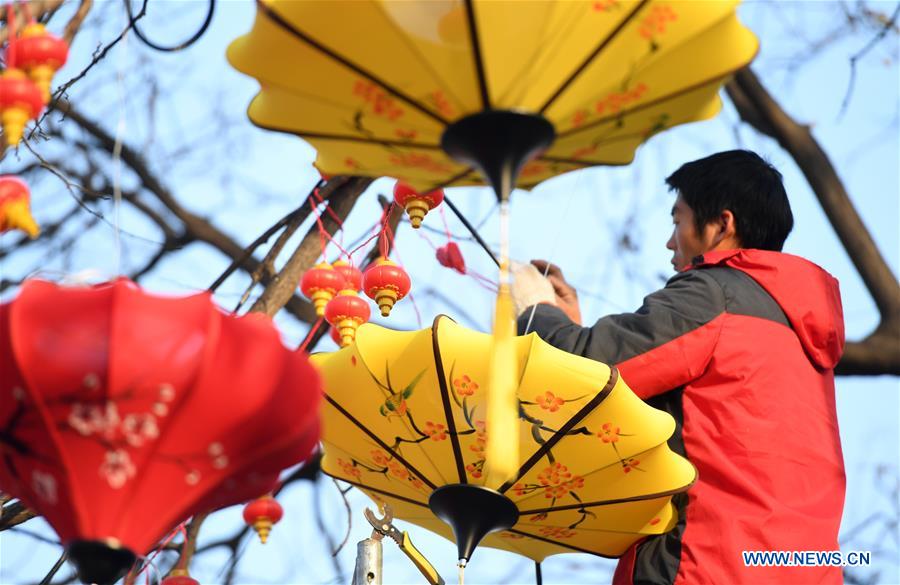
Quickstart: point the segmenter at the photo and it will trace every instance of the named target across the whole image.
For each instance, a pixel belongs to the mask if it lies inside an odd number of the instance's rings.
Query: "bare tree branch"
[[[805,176],[853,263],[874,300],[880,313],[881,321],[877,328],[864,340],[846,343],[844,355],[834,372],[839,375],[874,375],[887,374],[900,375],[900,285],[859,216],[829,158],[812,134],[809,127],[797,122],[787,114],[768,92],[750,67],[738,72],[726,88],[742,119],[760,132],[774,138],[793,158]]]

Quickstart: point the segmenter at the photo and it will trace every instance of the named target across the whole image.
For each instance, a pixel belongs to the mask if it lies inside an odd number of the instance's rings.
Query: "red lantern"
[[[464,259],[458,245],[454,242],[448,242],[445,246],[439,247],[436,251],[436,257],[440,264],[446,267],[451,268],[462,274],[466,274],[466,267]]]
[[[45,517],[56,531],[85,583],[112,583],[131,566],[136,556],[148,553],[175,526],[192,515],[245,501],[274,489],[280,470],[308,458],[318,441],[319,377],[303,354],[286,349],[270,319],[260,313],[237,317],[217,309],[208,292],[180,299],[151,296],[126,279],[89,287],[65,287],[43,281],[26,281],[16,299],[0,306],[0,488]]]
[[[368,303],[357,295],[355,291],[349,289],[345,289],[329,302],[325,310],[325,318],[332,327],[338,330],[341,340],[339,344],[343,347],[352,343],[355,338],[355,332],[359,325],[368,321],[371,315]]]
[[[404,269],[390,260],[382,257],[377,260],[374,265],[367,269],[364,274],[363,285],[365,293],[377,303],[382,315],[387,317],[394,304],[406,296],[410,289],[411,285],[410,279]]]
[[[254,528],[262,543],[265,544],[269,534],[273,525],[279,522],[283,516],[283,507],[270,495],[265,495],[250,502],[246,505],[243,511],[243,517],[246,524]]]
[[[407,184],[403,182],[399,181],[395,184],[394,191],[394,197],[396,202],[405,208],[413,228],[418,229],[420,226],[427,212],[441,204],[444,198],[444,193],[442,189],[438,189],[425,194],[418,193]]]
[[[189,576],[189,572],[185,569],[173,569],[168,576],[161,581],[161,585],[201,585],[198,581]]]
[[[345,281],[343,275],[326,262],[321,262],[305,272],[301,280],[301,290],[303,294],[312,300],[318,317],[324,316],[325,307],[330,300],[341,290],[345,287]]]
[[[23,135],[25,125],[29,120],[36,119],[40,114],[44,105],[40,90],[28,77],[23,71],[13,68],[7,68],[0,76],[0,117],[8,146],[14,146],[20,141]]]
[[[362,280],[363,276],[361,271],[347,262],[342,260],[338,260],[333,263],[333,268],[343,276],[345,280],[345,287],[359,292],[362,288]]]
[[[66,62],[68,54],[68,44],[62,39],[48,32],[42,24],[32,23],[25,27],[16,43],[16,66],[25,70],[41,92],[43,105],[50,101],[50,86],[54,75]]]
[[[27,184],[18,177],[11,175],[1,175],[0,180],[0,233],[16,229],[24,231],[33,239],[40,233],[40,229],[30,213],[30,194]]]

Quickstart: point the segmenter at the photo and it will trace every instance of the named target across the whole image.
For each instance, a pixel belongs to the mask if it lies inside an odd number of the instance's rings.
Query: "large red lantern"
[[[201,585],[198,581],[192,578],[186,569],[173,569],[167,577],[162,580],[160,585]]]
[[[340,343],[342,347],[351,344],[355,338],[356,329],[363,323],[367,322],[371,315],[368,303],[357,295],[355,291],[346,288],[330,301],[325,308],[325,318],[332,327],[337,330],[340,337]]]
[[[68,55],[68,44],[62,39],[48,32],[42,24],[32,23],[25,27],[16,43],[16,66],[25,70],[31,79],[40,90],[43,104],[47,104],[50,99],[50,88],[53,76],[66,62]]]
[[[301,279],[300,287],[303,294],[313,302],[318,317],[323,317],[326,304],[346,285],[343,275],[326,262],[321,262],[305,272]]]
[[[29,120],[36,119],[40,114],[44,105],[40,90],[23,71],[12,67],[5,70],[0,76],[0,116],[7,145],[14,146],[22,139],[25,125]]]
[[[180,299],[149,295],[125,278],[95,286],[65,287],[44,281],[26,281],[16,299],[0,306],[0,488],[18,498],[45,518],[58,534],[85,583],[113,583],[133,562],[136,555],[144,555],[177,525],[195,513],[242,502],[274,489],[280,470],[306,459],[317,444],[320,380],[304,354],[285,349],[271,320],[260,313],[237,317],[217,309],[208,292]]]
[[[428,211],[436,207],[442,203],[444,198],[444,193],[442,189],[439,189],[423,194],[416,191],[406,183],[399,181],[395,184],[394,191],[394,195],[395,201],[405,209],[409,217],[412,227],[418,229]]]
[[[246,505],[243,511],[243,517],[246,524],[254,528],[262,543],[265,544],[268,536],[274,524],[278,523],[283,518],[283,507],[270,495],[265,495],[250,502]]]
[[[359,292],[362,288],[362,280],[363,276],[361,271],[357,268],[344,260],[337,260],[332,264],[333,268],[343,276],[345,280],[345,287]]]
[[[33,218],[30,211],[30,192],[26,183],[18,177],[11,175],[1,175],[0,180],[0,233],[16,229],[24,231],[33,239],[40,233],[40,228]]]
[[[363,287],[366,294],[376,302],[383,316],[387,317],[395,303],[405,297],[411,287],[410,278],[403,268],[390,260],[382,257],[377,260],[374,264],[365,271],[363,281]]]

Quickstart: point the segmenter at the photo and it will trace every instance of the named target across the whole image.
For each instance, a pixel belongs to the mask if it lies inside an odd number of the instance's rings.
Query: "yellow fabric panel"
[[[518,552],[536,560],[553,553],[581,550],[607,556],[618,555],[641,535],[660,533],[671,528],[676,520],[669,495],[685,490],[696,480],[696,470],[688,461],[672,452],[665,443],[675,429],[672,417],[643,403],[607,365],[559,351],[532,334],[512,339],[520,414],[518,421],[519,469],[504,492],[523,513],[512,532],[489,536],[483,544]],[[458,483],[485,484],[487,458],[486,385],[492,336],[466,329],[445,317],[437,317],[433,328],[410,332],[392,331],[370,323],[360,327],[354,344],[333,353],[313,355],[312,360],[322,373],[327,398],[323,413],[324,471],[358,486],[374,498],[387,499],[395,508],[395,515],[451,538],[450,529],[430,513],[427,504],[432,487]]]
[[[262,87],[247,113],[259,126],[307,137],[319,153],[318,168],[326,174],[387,175],[404,179],[422,191],[436,186],[482,184],[477,174],[460,177],[465,168],[452,162],[440,152],[440,137],[446,125],[484,108],[466,6],[459,0],[402,1],[362,0],[350,3],[321,0],[264,0],[251,32],[231,43],[227,56],[235,68],[258,79]],[[526,2],[474,0],[474,16],[491,108],[541,112],[553,123],[560,138],[542,160],[533,161],[523,172],[521,184],[526,186],[584,165],[629,163],[639,144],[664,128],[713,116],[719,109],[717,91],[731,73],[750,62],[758,49],[757,38],[735,18],[736,0],[675,1],[671,0],[530,0]],[[582,162],[554,162],[547,157],[572,158]]]

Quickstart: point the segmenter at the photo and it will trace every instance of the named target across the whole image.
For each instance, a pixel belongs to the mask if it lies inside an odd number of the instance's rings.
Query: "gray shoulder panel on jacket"
[[[779,323],[788,327],[791,326],[784,312],[770,294],[749,275],[735,268],[718,267],[700,268],[699,271],[704,272],[717,281],[725,294],[726,310],[729,314],[751,316],[765,319]]]

